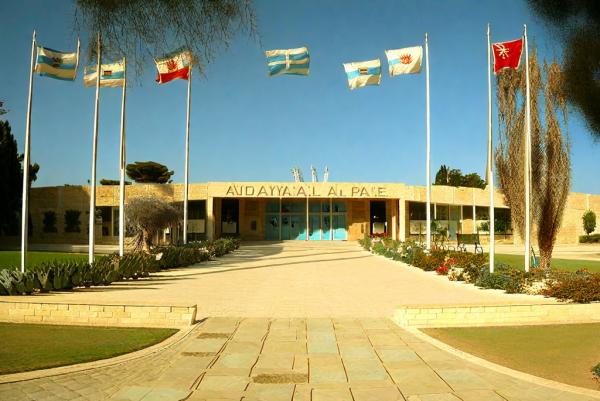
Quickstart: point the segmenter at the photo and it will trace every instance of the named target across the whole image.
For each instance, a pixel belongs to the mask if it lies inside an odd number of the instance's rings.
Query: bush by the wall
[[[574,273],[570,272],[564,272],[556,273],[552,280],[551,279],[543,292],[546,296],[554,297],[562,301],[570,301],[581,303],[587,303],[596,301],[600,301],[600,273],[592,273],[586,270],[580,270]]]
[[[582,243],[600,243],[600,232],[599,234],[585,235],[579,237],[579,242]]]

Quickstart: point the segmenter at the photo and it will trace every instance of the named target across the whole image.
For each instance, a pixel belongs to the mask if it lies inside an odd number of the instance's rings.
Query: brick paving
[[[199,318],[209,315],[183,339],[160,351],[119,364],[60,375],[0,385],[0,400],[66,400],[169,401],[173,400],[217,401],[458,401],[579,401],[600,399],[549,388],[511,377],[468,362],[430,344],[394,324],[389,318],[398,304],[451,303],[473,304],[547,302],[536,297],[513,296],[448,282],[445,278],[427,274],[365,253],[354,244],[273,244],[247,245],[234,254],[209,264],[163,273],[152,279],[123,284],[104,290],[49,295],[53,300],[102,303],[116,300],[123,303],[198,302]]]
[[[120,401],[186,400],[203,401],[401,401],[580,401],[598,399],[552,389],[516,379],[467,362],[423,341],[384,318],[310,318],[306,319],[290,318],[271,319],[261,318],[210,318],[200,324],[183,340],[160,352],[118,365],[63,375],[0,385],[0,400],[95,400],[108,399]]]
[[[549,303],[554,302],[546,298],[515,294],[509,295],[497,290],[482,290],[469,285],[449,281],[444,277],[366,253],[354,242],[287,241],[278,243],[261,242],[245,244],[236,252],[208,263],[159,273],[149,279],[117,283],[110,286],[43,296],[45,301],[127,305],[137,304],[198,305],[197,318],[222,316],[239,317],[391,317],[398,305],[472,304],[470,305]],[[37,296],[25,297],[3,297],[3,299],[41,301]]]

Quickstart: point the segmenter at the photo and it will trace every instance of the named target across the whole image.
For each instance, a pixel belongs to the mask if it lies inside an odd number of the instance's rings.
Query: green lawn
[[[31,251],[27,253],[27,266],[34,266],[44,262],[58,259],[61,260],[76,260],[87,261],[89,255],[82,253],[52,252],[43,252]],[[12,267],[16,267],[20,266],[20,251],[0,251],[0,268]]]
[[[552,267],[559,270],[570,271],[574,271],[585,268],[592,272],[600,272],[600,261],[581,260],[563,259],[552,259]],[[495,254],[495,263],[500,263],[509,265],[521,269],[523,268],[523,255]]]
[[[498,364],[514,369],[549,379],[573,385],[595,389],[600,389],[600,385],[593,378],[590,369],[600,362],[600,323],[580,324],[536,326],[423,329],[425,333],[456,348]]]
[[[93,361],[112,357],[144,348],[157,343],[169,337],[177,331],[173,329],[127,328],[114,328],[69,326],[0,323],[0,336],[2,343],[0,350],[0,374],[13,373]]]

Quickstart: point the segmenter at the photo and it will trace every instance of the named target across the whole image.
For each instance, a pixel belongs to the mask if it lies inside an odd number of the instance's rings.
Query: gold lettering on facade
[[[260,197],[264,198],[273,197],[312,197],[316,198],[321,197],[333,197],[342,198],[345,196],[343,188],[333,185],[312,184],[296,185],[235,185],[233,184],[228,186],[223,196],[228,197]],[[378,198],[385,198],[388,196],[386,187],[382,186],[347,186],[349,192],[346,196],[353,198],[367,198],[371,197]]]

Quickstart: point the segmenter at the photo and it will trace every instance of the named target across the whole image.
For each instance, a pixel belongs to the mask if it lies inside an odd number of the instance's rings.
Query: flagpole
[[[119,255],[122,256],[124,255],[125,217],[125,164],[126,160],[125,129],[126,87],[126,59],[124,56],[123,61],[123,74],[124,72],[123,81],[122,104],[120,139],[120,178],[119,219]]]
[[[89,221],[89,244],[88,261],[90,264],[94,262],[95,226],[96,184],[96,169],[97,151],[98,129],[99,105],[99,95],[101,71],[101,36],[98,31],[97,42],[97,67],[96,71],[97,75],[96,80],[95,109],[94,120],[93,143],[92,169],[91,174],[91,187],[90,198]]]
[[[490,273],[494,273],[495,243],[495,223],[494,200],[494,184],[493,161],[493,149],[492,126],[492,103],[491,68],[491,54],[490,31],[490,25],[488,22],[487,31],[487,50],[488,72],[488,146],[487,153],[488,163],[487,170],[489,193],[489,259],[489,269]]]
[[[32,37],[32,43],[30,69],[30,75],[28,101],[26,127],[25,144],[23,160],[23,180],[22,203],[22,216],[21,257],[21,271],[25,272],[26,266],[28,242],[28,206],[29,184],[30,147],[31,121],[32,97],[34,70],[34,61],[36,42],[36,34],[34,29]]]
[[[530,166],[531,160],[530,156],[531,150],[531,121],[530,98],[529,58],[528,53],[527,27],[525,23],[524,28],[524,34],[526,66],[526,127],[525,150],[524,183],[525,181],[525,254],[524,258],[525,266],[525,271],[528,272],[530,265],[530,201]]]
[[[426,71],[426,187],[426,204],[427,202],[426,211],[426,248],[431,250],[431,196],[430,173],[430,97],[429,70],[428,47],[428,35],[426,32],[425,37],[425,49]]]
[[[191,81],[192,71],[193,67],[190,64],[188,75],[187,102],[187,116],[186,127],[185,150],[185,167],[184,190],[184,214],[183,237],[183,243],[186,244],[187,242],[188,224],[188,212],[189,178],[189,150],[190,128],[190,113],[191,91]]]

